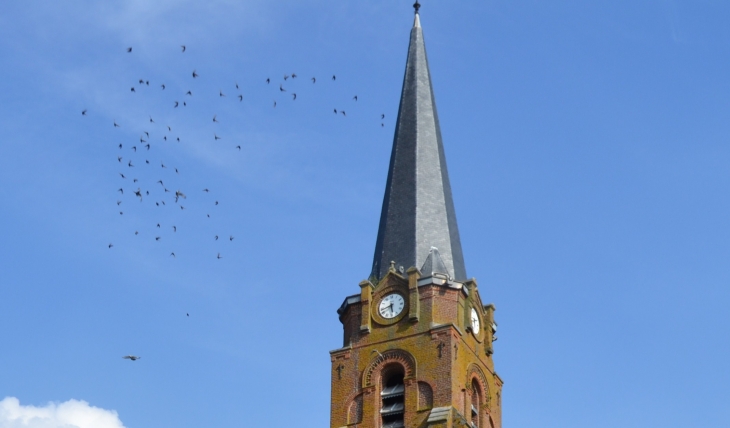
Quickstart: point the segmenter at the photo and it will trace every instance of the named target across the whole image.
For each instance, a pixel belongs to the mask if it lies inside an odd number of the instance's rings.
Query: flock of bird
[[[124,216],[126,207],[133,203],[161,209],[174,207],[180,215],[185,212],[188,196],[195,192],[199,193],[190,200],[201,201],[208,206],[206,217],[211,218],[210,212],[219,209],[220,201],[215,197],[210,197],[216,193],[208,187],[201,186],[197,189],[179,189],[176,184],[181,173],[179,169],[161,159],[150,161],[160,144],[181,142],[181,137],[169,124],[157,123],[153,116],[149,116],[144,125],[137,123],[129,128],[144,129],[137,139],[130,141],[115,143],[117,172],[120,183],[117,193],[116,204],[119,216]],[[274,83],[270,77],[261,80],[261,84],[266,85],[278,84],[278,94],[289,93],[292,102],[297,100],[297,93],[287,88],[296,87],[293,83],[298,77],[296,73],[283,74],[283,81]],[[164,241],[165,233],[178,235],[179,227],[172,221],[165,224],[161,221],[155,222],[154,233],[146,237],[157,242]],[[133,96],[145,90],[151,89],[158,85],[158,91],[170,91],[165,83],[151,85],[148,79],[138,79],[130,88],[129,93]],[[188,89],[170,108],[173,109],[186,108],[193,98],[193,91]],[[213,241],[232,243],[235,238],[232,233],[211,235]],[[235,83],[236,92],[235,99],[242,103],[244,96],[239,85]],[[338,116],[347,117],[346,109],[334,108],[333,113]],[[189,79],[202,79],[196,68],[190,72]],[[112,124],[114,130],[123,128],[124,124],[114,120]],[[174,259],[178,256],[173,248],[168,248],[170,258]],[[220,123],[217,113],[210,116],[213,124]],[[216,130],[213,134],[213,141],[223,140]],[[213,255],[219,260],[224,257],[221,251],[215,251]],[[128,355],[123,357],[134,362],[141,357]],[[232,150],[241,151],[241,145],[233,142]],[[157,173],[140,174],[143,169],[152,170],[156,169]],[[309,85],[317,85],[318,81],[316,77],[311,77]],[[334,74],[326,79],[336,83],[338,77]],[[220,89],[217,94],[221,99],[228,96]],[[87,117],[89,109],[84,109],[80,114]],[[181,44],[181,53],[186,53],[187,47]],[[133,232],[136,237],[141,234],[137,227]],[[357,103],[359,96],[353,95],[352,102]],[[133,48],[129,47],[125,50],[129,54],[133,53]],[[114,248],[114,244],[109,242],[108,249]],[[273,107],[277,107],[277,101],[273,100]],[[385,114],[380,114],[381,121],[385,118]],[[379,126],[384,127],[382,121]]]

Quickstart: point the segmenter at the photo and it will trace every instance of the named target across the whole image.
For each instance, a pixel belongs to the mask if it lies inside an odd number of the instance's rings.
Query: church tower
[[[346,298],[338,311],[344,330],[343,348],[331,351],[331,428],[387,428],[456,427],[501,428],[501,379],[494,370],[492,342],[496,339],[495,307],[482,301],[476,280],[467,278],[419,14],[420,5],[416,2],[415,22],[411,32],[404,80],[371,275],[359,284],[361,292]]]

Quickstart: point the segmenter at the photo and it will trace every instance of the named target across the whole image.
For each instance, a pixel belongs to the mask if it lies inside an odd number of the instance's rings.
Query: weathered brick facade
[[[360,285],[361,293],[346,300],[339,312],[344,329],[344,347],[331,352],[332,370],[331,427],[381,428],[381,397],[383,373],[396,368],[404,373],[404,425],[409,428],[436,427],[444,428],[473,426],[495,428],[501,428],[501,380],[494,370],[492,355],[494,306],[482,304],[475,280],[459,283],[437,277],[423,278],[417,269],[411,268],[404,277],[393,269],[376,285],[364,280]],[[407,307],[392,320],[382,319],[377,310],[381,298],[392,293],[402,294]],[[474,332],[470,318],[471,308],[477,311],[481,328]]]

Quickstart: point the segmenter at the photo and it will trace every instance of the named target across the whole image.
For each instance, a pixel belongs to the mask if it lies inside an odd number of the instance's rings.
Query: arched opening
[[[382,421],[382,428],[401,428],[405,427],[404,421],[405,401],[404,370],[399,364],[384,368],[382,376],[381,395],[382,405],[380,410]]]
[[[480,423],[480,411],[482,403],[481,390],[477,381],[473,378],[471,388],[471,428],[478,428],[482,426]]]

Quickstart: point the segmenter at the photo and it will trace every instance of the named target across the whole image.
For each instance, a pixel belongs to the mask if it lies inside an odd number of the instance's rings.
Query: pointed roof
[[[467,279],[440,130],[420,19],[417,12],[411,33],[407,62],[396,127],[374,258],[372,276],[380,279],[387,273],[391,261],[395,261],[396,266],[405,268],[422,266],[429,254],[431,247],[437,247],[446,270],[457,280]]]

